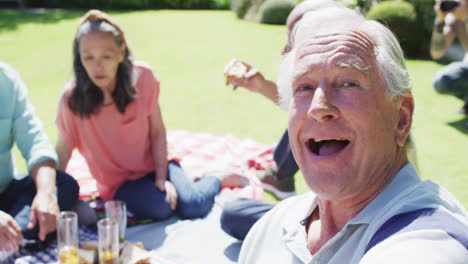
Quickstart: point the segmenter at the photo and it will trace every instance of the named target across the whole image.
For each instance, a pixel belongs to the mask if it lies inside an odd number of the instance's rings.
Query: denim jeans
[[[221,226],[224,231],[228,234],[240,240],[244,240],[247,234],[253,225],[266,213],[274,207],[274,205],[252,199],[244,198],[240,198],[229,202],[224,205],[223,212],[221,216]]]
[[[433,80],[433,85],[438,92],[444,94],[451,94],[461,99],[466,103],[468,102],[468,63],[460,62],[454,62],[440,69],[436,74]]]
[[[0,194],[0,209],[13,217],[23,231],[23,237],[27,239],[38,239],[38,234],[39,228],[37,224],[33,229],[28,229],[27,226],[29,221],[31,205],[36,193],[36,187],[35,183],[31,177],[28,176],[20,180],[12,180],[5,191]],[[63,171],[57,171],[56,178],[57,198],[60,211],[70,210],[79,198],[79,187],[75,179]]]
[[[280,180],[291,177],[293,177],[298,170],[298,166],[293,156],[290,146],[289,142],[288,129],[283,134],[281,138],[273,152],[273,158],[276,164],[278,169],[277,174],[277,178]]]
[[[271,209],[274,205],[252,199],[240,198],[225,204],[223,210],[221,217],[221,227],[226,233],[240,240],[244,240],[248,232],[255,223],[266,213]],[[277,174],[277,179],[280,180],[293,177],[299,168],[293,156],[289,142],[288,129],[283,134],[274,151],[273,152],[273,157],[278,169]]]
[[[150,173],[144,177],[137,180],[128,181],[121,185],[114,196],[114,199],[125,201],[127,205],[127,209],[131,212],[138,218],[143,219],[162,220],[170,217],[173,213],[184,219],[196,218],[205,216],[211,209],[216,195],[220,192],[221,186],[219,179],[213,176],[206,176],[195,182],[187,177],[183,170],[178,163],[174,161],[170,161],[168,165],[168,179],[175,187],[178,197],[176,210],[173,212],[166,200],[166,193],[161,191],[154,185],[155,177],[155,172]]]

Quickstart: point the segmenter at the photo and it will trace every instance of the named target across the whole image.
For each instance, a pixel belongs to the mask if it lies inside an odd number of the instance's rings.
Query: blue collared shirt
[[[243,244],[238,263],[308,263],[312,264],[325,263],[329,264],[358,263],[412,263],[436,264],[468,263],[468,214],[460,203],[445,189],[430,181],[421,182],[412,164],[407,164],[397,174],[390,184],[370,203],[339,232],[318,251],[313,256],[307,248],[306,220],[317,205],[315,194],[309,193],[283,201],[269,212],[252,228]],[[403,218],[416,212],[408,225]]]
[[[5,63],[0,62],[0,162],[0,193],[4,192],[10,181],[14,178],[15,170],[15,166],[13,153],[12,149],[15,141],[25,160],[29,171],[38,163],[47,160],[53,160],[57,163],[57,155],[47,136],[43,130],[41,122],[35,114],[34,109],[27,96],[27,88],[20,78],[19,74],[12,67]]]

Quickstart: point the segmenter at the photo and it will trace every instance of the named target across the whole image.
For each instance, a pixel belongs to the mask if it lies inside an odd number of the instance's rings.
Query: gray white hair
[[[116,43],[119,48],[122,44],[122,40],[119,31],[113,26],[107,22],[105,21],[87,21],[85,22],[79,26],[75,37],[76,39],[80,39],[84,36],[87,35],[92,32],[96,32],[111,33],[113,36]]]
[[[277,84],[279,97],[279,103],[282,109],[287,110],[289,105],[292,93],[292,87],[295,57],[297,46],[300,41],[309,36],[309,33],[323,26],[324,22],[335,21],[338,23],[345,21],[357,26],[374,40],[374,53],[378,70],[386,84],[387,94],[390,99],[394,99],[402,95],[411,90],[412,83],[405,63],[405,57],[397,39],[390,30],[377,21],[367,20],[361,15],[350,9],[343,7],[330,7],[307,13],[296,25],[291,36],[293,45],[291,50],[284,58],[280,66]]]

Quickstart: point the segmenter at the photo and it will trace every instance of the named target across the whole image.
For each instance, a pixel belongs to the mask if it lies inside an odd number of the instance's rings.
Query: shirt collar
[[[297,201],[294,205],[294,207],[298,206],[301,210],[294,210],[295,214],[288,214],[283,218],[282,225],[287,233],[293,232],[294,234],[299,226],[305,226],[308,219],[317,205],[316,194],[312,192],[307,192],[309,193],[304,194],[304,198]]]
[[[378,211],[386,210],[382,205],[386,204],[405,189],[420,183],[421,181],[414,167],[411,163],[408,163],[400,169],[394,178],[386,188],[354,218],[349,221],[348,224],[367,224],[371,223],[376,215],[380,215]],[[293,214],[285,216],[283,223],[283,227],[288,231],[294,230],[298,225],[305,226],[311,214],[317,205],[317,197],[312,191],[305,195],[310,197],[301,200],[299,203],[306,203],[301,205],[304,209],[302,214],[294,215]]]
[[[411,187],[420,183],[421,181],[414,167],[411,163],[408,163],[400,169],[394,178],[386,188],[374,199],[355,217],[348,222],[348,224],[367,224],[371,223],[376,215],[381,215],[379,211],[386,210],[384,205],[388,204],[391,200],[406,189]]]

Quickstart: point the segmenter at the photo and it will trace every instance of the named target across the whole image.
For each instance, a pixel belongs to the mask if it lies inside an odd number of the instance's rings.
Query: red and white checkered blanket
[[[220,136],[207,133],[197,133],[181,130],[167,130],[168,150],[168,159],[178,159],[186,172],[190,177],[196,177],[210,171],[238,171],[243,173],[250,178],[250,184],[242,189],[236,190],[239,196],[253,198],[258,200],[262,199],[263,190],[256,176],[256,172],[267,168],[271,168],[274,163],[272,155],[273,145],[260,143],[250,139],[240,139],[236,138],[231,135]],[[95,181],[92,177],[86,162],[79,152],[75,151],[72,155],[71,159],[66,170],[70,174],[76,178],[80,186],[80,198],[84,198],[98,195]]]

